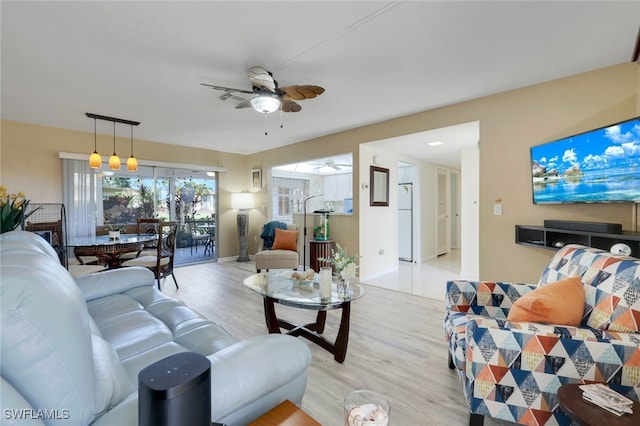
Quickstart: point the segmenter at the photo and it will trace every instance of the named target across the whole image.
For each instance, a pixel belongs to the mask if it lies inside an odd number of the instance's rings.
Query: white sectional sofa
[[[306,388],[306,371],[312,357],[306,343],[292,337],[281,335],[263,335],[240,341],[180,302],[165,296],[154,288],[154,275],[145,268],[127,268],[74,277],[61,265],[53,248],[35,234],[23,231],[14,231],[0,235],[0,402],[2,409],[2,424],[36,425],[47,424],[83,425],[138,425],[138,373],[145,367],[170,355],[191,350],[205,356],[211,361],[211,388],[212,421],[233,425],[246,424],[286,399],[300,404]]]

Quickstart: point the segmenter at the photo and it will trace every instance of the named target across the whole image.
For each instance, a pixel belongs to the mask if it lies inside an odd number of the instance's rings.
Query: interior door
[[[446,254],[450,252],[451,242],[451,227],[449,192],[448,188],[449,174],[448,170],[439,168],[437,172],[437,214],[438,218],[437,223],[437,254],[438,256]]]

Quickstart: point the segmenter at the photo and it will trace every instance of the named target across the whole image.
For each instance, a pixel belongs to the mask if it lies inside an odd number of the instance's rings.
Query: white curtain
[[[68,233],[69,238],[85,236],[95,236],[97,220],[97,207],[98,191],[102,189],[96,185],[97,175],[94,170],[90,168],[86,160],[77,160],[63,159],[63,198],[67,213]]]

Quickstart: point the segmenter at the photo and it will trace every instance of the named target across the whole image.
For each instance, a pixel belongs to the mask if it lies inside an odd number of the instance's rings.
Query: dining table
[[[145,243],[156,240],[158,236],[154,234],[144,234],[140,235],[134,234],[120,234],[119,238],[112,238],[108,235],[76,237],[70,238],[67,245],[74,248],[74,254],[80,263],[84,265],[83,257],[96,257],[105,263],[109,269],[112,269],[121,267],[120,257],[125,253],[141,251]]]

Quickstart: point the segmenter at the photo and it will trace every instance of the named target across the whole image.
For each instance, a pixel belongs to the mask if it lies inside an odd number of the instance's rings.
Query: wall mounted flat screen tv
[[[533,198],[534,204],[587,203],[607,203],[640,202],[640,116],[636,118],[532,147],[530,151],[531,155]]]

